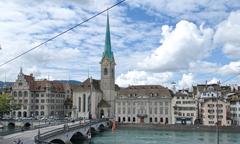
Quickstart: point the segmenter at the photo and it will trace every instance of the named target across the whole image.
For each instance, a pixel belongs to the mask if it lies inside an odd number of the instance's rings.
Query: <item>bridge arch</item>
[[[104,127],[105,128],[103,124],[101,124],[98,126],[98,130],[101,132],[104,131]]]
[[[10,122],[9,124],[8,122],[8,127],[13,128],[15,127],[15,123],[14,122]]]
[[[77,132],[73,134],[70,140],[72,143],[82,141],[86,138],[85,137],[81,132]]]
[[[30,128],[31,124],[28,122],[27,121],[24,125],[25,128]]]
[[[53,140],[49,143],[58,144],[65,144],[65,142],[63,140],[59,139],[55,139]]]

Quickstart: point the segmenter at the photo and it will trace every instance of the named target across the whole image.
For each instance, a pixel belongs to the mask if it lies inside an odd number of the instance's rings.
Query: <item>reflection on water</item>
[[[117,129],[115,133],[113,133],[110,131],[106,131],[102,133],[100,133],[91,139],[91,144],[204,144],[211,144],[216,143],[216,133],[212,132],[184,132],[164,131],[156,130],[131,128],[131,129],[123,128],[125,129]],[[240,140],[240,134],[238,133],[220,133],[220,144],[239,144]],[[89,144],[89,141],[81,141],[73,143],[74,144]]]

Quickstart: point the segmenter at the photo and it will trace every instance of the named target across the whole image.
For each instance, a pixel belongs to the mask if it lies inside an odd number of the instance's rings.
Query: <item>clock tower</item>
[[[107,22],[105,40],[105,46],[101,61],[100,60],[101,68],[101,89],[103,93],[103,95],[102,100],[103,100],[107,103],[109,107],[104,111],[104,116],[109,117],[113,117],[114,115],[114,101],[116,97],[115,84],[115,62],[113,53],[111,49],[111,44],[110,31],[109,20],[109,16],[107,13]]]

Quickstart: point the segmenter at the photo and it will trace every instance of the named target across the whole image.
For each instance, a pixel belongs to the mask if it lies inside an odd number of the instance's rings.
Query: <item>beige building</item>
[[[172,123],[175,124],[180,124],[187,125],[194,124],[197,114],[197,103],[195,99],[193,98],[192,93],[187,91],[188,90],[181,90],[177,92],[176,93],[172,99],[172,107],[173,105],[172,114]]]
[[[35,80],[35,79],[32,74],[28,75],[23,74],[22,69],[21,67],[21,69],[17,79],[12,88],[12,95],[14,96],[14,100],[15,102],[21,104],[21,109],[17,110],[12,113],[12,116],[17,117],[32,117],[36,118],[45,117],[64,117],[65,113],[64,104],[65,100],[69,97],[67,97],[69,94],[69,89],[63,84],[59,82],[46,80]]]
[[[126,88],[121,88],[119,91],[116,101],[116,120],[120,123],[145,123],[166,124],[170,124],[172,120],[171,119],[171,97],[172,99],[171,91],[167,88],[163,87],[159,85],[137,85],[135,86],[130,86]]]
[[[228,113],[230,108],[228,103],[222,100],[218,100],[215,98],[211,99],[206,100],[202,105],[202,108],[201,108],[203,120],[203,125],[213,126],[217,124],[217,123],[222,126],[227,126],[231,125],[231,120],[228,119]]]

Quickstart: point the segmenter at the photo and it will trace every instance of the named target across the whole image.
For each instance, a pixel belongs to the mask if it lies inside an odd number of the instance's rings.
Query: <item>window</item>
[[[27,97],[28,96],[28,92],[26,91],[24,91],[24,97]]]
[[[108,73],[107,68],[104,68],[104,75],[107,75]]]
[[[118,114],[121,114],[121,110],[119,106],[118,109]]]
[[[123,122],[125,122],[125,117],[123,117]]]
[[[135,107],[133,107],[133,114],[135,114]]]
[[[23,83],[19,82],[19,86],[22,86],[22,84]]]
[[[163,122],[163,118],[161,116],[160,120],[161,124]]]
[[[125,107],[123,107],[123,114],[125,114]]]
[[[149,114],[152,114],[152,107],[150,107],[149,110]]]
[[[44,109],[44,105],[41,105],[41,109]]]
[[[133,122],[135,122],[136,121],[134,116],[133,118]]]
[[[41,103],[45,103],[45,100],[43,99],[41,99]]]
[[[20,97],[22,97],[22,92],[20,90],[18,93],[19,98]]]
[[[150,117],[149,120],[150,123],[152,123],[152,117]]]
[[[78,111],[81,112],[81,97],[79,97],[78,104]]]
[[[86,96],[87,95],[83,94],[83,112],[85,112],[86,108]]]
[[[132,121],[131,120],[129,116],[128,118],[128,122]]]
[[[168,108],[166,106],[165,111],[165,115],[168,115]]]
[[[155,118],[155,122],[157,122],[158,121],[156,116]]]

